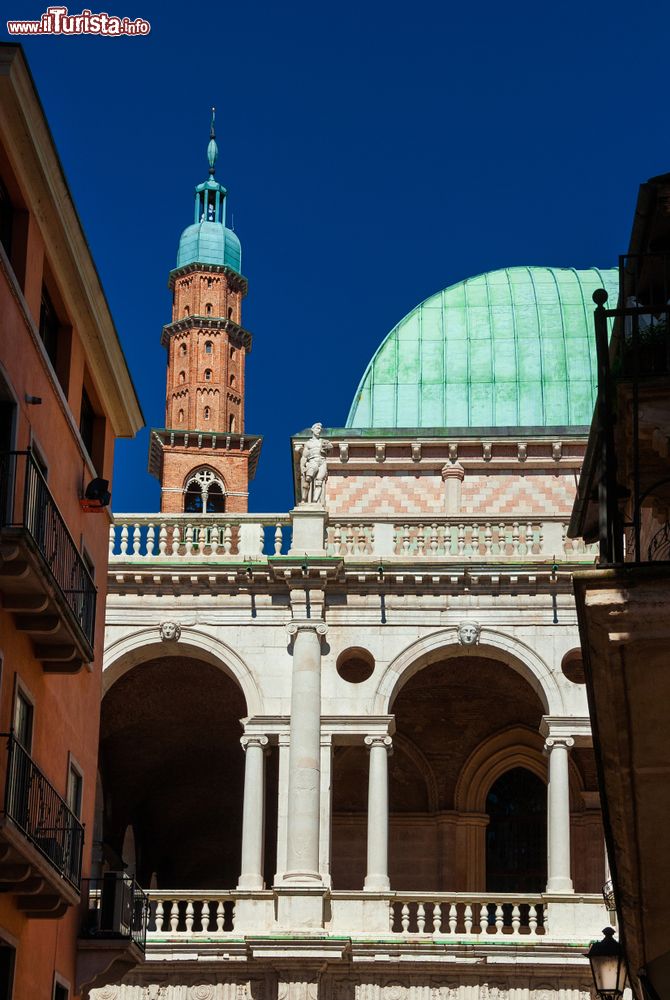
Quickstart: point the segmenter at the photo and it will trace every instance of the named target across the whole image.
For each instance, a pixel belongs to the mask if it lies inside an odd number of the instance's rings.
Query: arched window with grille
[[[225,512],[225,484],[211,469],[205,468],[192,473],[186,481],[184,492],[184,513],[202,514],[221,513]]]

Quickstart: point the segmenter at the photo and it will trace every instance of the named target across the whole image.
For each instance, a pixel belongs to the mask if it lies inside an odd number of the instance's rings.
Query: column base
[[[561,877],[553,877],[548,880],[546,890],[545,890],[547,894],[573,894],[574,892],[573,883],[571,878]]]
[[[265,887],[264,878],[259,874],[242,874],[239,879],[237,886],[237,891],[250,891],[263,890]]]
[[[293,886],[285,884],[275,889],[277,900],[277,923],[280,930],[294,931],[299,930],[323,930],[325,921],[325,901],[327,894],[327,890],[321,886]]]
[[[390,881],[388,876],[371,874],[366,876],[363,889],[367,892],[386,892],[390,891]]]
[[[324,888],[323,881],[321,874],[315,871],[297,871],[288,871],[284,873],[280,885],[311,888]]]

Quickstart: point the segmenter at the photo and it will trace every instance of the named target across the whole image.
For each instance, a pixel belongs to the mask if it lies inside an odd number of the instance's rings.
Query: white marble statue
[[[319,504],[323,502],[324,486],[328,476],[326,456],[332,447],[331,443],[321,439],[322,424],[318,422],[311,426],[312,437],[302,446],[300,461],[301,493],[301,502]]]

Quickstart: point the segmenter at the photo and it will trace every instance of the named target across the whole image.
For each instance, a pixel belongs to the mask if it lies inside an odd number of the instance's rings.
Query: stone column
[[[319,859],[320,785],[321,639],[327,631],[327,625],[321,621],[304,620],[289,623],[289,634],[294,636],[292,679],[288,791],[287,866],[284,881],[299,885],[320,885]]]
[[[275,886],[282,882],[286,868],[288,805],[288,789],[290,736],[288,732],[278,734],[278,751],[279,755],[278,770],[278,806],[277,829],[277,868],[274,881]]]
[[[574,738],[562,736],[557,737],[549,736],[545,742],[545,750],[549,755],[548,816],[547,842],[548,858],[548,872],[547,893],[573,893],[573,885],[571,877],[570,850],[570,812],[568,751],[574,744]]]
[[[365,737],[364,743],[370,748],[368,801],[367,872],[364,884],[364,891],[388,891],[390,887],[388,872],[388,842],[389,820],[388,791],[388,757],[392,744],[391,736],[374,735]]]
[[[319,868],[324,885],[330,888],[332,880],[330,871],[331,855],[332,801],[332,734],[321,734],[321,776],[320,799],[320,833]]]
[[[239,890],[256,890],[264,888],[263,871],[265,784],[265,774],[264,759],[268,742],[267,736],[257,735],[244,735],[240,741],[245,751],[245,773],[243,807],[241,872],[238,884]]]
[[[465,475],[465,471],[462,465],[457,461],[451,461],[444,465],[441,471],[442,479],[445,485],[445,513],[448,515],[455,515],[461,513],[461,504],[462,484]]]

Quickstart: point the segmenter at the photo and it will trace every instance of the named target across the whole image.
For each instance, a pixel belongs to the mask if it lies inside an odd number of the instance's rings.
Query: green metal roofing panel
[[[513,267],[473,277],[434,294],[409,313],[386,337],[369,363],[352,404],[347,423],[350,428],[580,426],[591,424],[597,376],[592,295],[596,288],[605,287],[613,301],[618,295],[618,270],[582,270],[536,267]]]
[[[181,267],[191,263],[226,265],[241,274],[241,244],[236,234],[219,222],[202,221],[191,225],[184,230],[180,239],[176,266]]]

